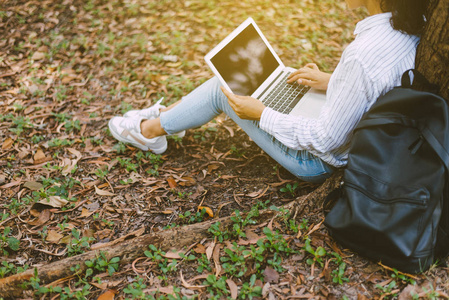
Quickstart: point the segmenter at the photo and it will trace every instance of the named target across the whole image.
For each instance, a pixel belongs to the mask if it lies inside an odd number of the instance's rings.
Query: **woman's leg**
[[[221,84],[218,79],[214,77],[183,98],[181,102],[169,110],[161,113],[160,118],[160,125],[166,133],[171,134],[187,129],[199,127],[205,124],[223,112],[236,122],[248,135],[252,140],[270,156],[290,172],[302,180],[313,182],[321,182],[332,174],[333,168],[317,157],[306,151],[289,149],[260,128],[259,129],[258,122],[240,119],[235,113],[230,106],[227,99],[220,89]]]

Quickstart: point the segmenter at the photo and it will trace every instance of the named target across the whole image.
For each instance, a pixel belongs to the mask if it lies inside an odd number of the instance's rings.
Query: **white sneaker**
[[[159,104],[163,101],[164,97],[162,97],[152,106],[148,108],[140,110],[131,110],[124,114],[124,117],[134,118],[141,117],[145,119],[153,119],[159,117],[160,113],[160,109],[165,108],[166,106]],[[185,130],[180,132],[172,134],[170,135],[174,136],[176,136],[179,138],[183,138],[186,134]]]
[[[142,117],[146,119],[153,119],[159,117],[160,113],[160,109],[165,108],[166,106],[159,104],[163,101],[164,97],[162,97],[152,106],[148,108],[140,110],[131,110],[125,113],[123,117],[132,117],[130,118]]]
[[[165,136],[162,136],[150,139],[146,138],[142,135],[140,125],[143,117],[113,117],[108,124],[110,131],[114,138],[122,142],[129,143],[138,148],[145,151],[149,150],[156,154],[161,154],[165,152],[167,148],[167,141]]]

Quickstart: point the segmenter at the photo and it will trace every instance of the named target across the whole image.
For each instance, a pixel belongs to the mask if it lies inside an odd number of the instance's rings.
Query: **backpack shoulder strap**
[[[401,86],[405,88],[409,88],[416,89],[418,86],[422,90],[433,93],[438,94],[439,90],[439,89],[438,85],[430,83],[418,70],[414,69],[409,69],[403,73],[401,80]]]
[[[426,127],[423,127],[421,131],[422,134],[426,140],[428,142],[445,165],[447,171],[449,172],[449,154],[446,148],[442,145],[440,143],[438,140],[430,130]]]

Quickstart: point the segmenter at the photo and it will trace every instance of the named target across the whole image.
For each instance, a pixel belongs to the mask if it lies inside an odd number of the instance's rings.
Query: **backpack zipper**
[[[358,186],[349,182],[344,183],[350,188],[354,189],[363,194],[369,198],[372,199],[377,202],[385,204],[391,204],[399,202],[402,202],[411,204],[415,204],[420,206],[425,207],[427,203],[427,199],[422,200],[420,199],[402,198],[396,197],[391,199],[385,200],[387,199],[381,199],[369,193],[362,189]]]

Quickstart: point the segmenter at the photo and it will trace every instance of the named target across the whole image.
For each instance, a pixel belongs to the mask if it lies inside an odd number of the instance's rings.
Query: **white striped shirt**
[[[379,97],[394,87],[399,85],[401,76],[406,70],[414,67],[416,48],[419,41],[418,37],[402,33],[393,29],[390,23],[391,13],[384,13],[368,17],[358,23],[354,32],[356,38],[344,51],[340,61],[330,79],[326,95],[327,99],[318,119],[314,119],[300,116],[292,116],[279,113],[269,108],[265,108],[261,116],[259,126],[289,148],[308,151],[331,165],[338,167],[346,165],[348,156],[349,144],[353,130],[363,115]]]

